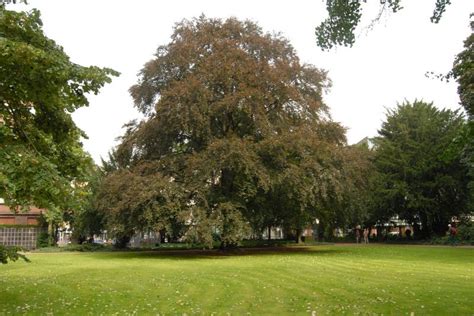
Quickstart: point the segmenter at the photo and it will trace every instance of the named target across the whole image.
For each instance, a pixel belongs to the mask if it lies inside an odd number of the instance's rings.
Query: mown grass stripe
[[[474,249],[422,247],[371,246],[319,246],[275,253],[262,251],[254,254],[223,256],[187,256],[152,253],[67,253],[31,254],[32,264],[14,263],[0,268],[0,315],[19,314],[102,314],[159,314],[222,314],[229,313],[239,315],[249,312],[253,314],[311,314],[314,310],[318,314],[409,314],[441,314],[470,315],[474,309],[473,263]]]

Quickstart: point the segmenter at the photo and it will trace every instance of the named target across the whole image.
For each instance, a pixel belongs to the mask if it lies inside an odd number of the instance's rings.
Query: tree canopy
[[[87,93],[95,93],[117,73],[111,69],[94,67],[84,67],[71,62],[61,47],[44,35],[39,11],[33,9],[30,13],[9,11],[0,5],[0,106],[0,183],[0,196],[4,198],[6,204],[13,207],[34,205],[51,210],[64,207],[71,201],[74,181],[81,181],[91,165],[91,159],[83,150],[80,139],[87,136],[75,124],[70,115],[77,109],[88,105]]]
[[[419,101],[399,105],[395,110],[389,110],[386,120],[383,124],[376,141],[374,163],[380,177],[375,188],[375,196],[379,207],[388,217],[396,215],[410,223],[417,229],[415,233],[427,237],[433,234],[444,235],[447,230],[447,226],[453,216],[458,216],[468,213],[467,206],[468,193],[467,188],[466,166],[462,163],[460,153],[450,153],[454,140],[466,123],[460,113],[447,110],[439,110],[431,104]]]
[[[461,105],[463,106],[471,120],[474,116],[474,44],[474,20],[470,21],[471,33],[464,42],[464,50],[457,55],[454,62],[453,68],[450,74],[448,74],[448,78],[453,77],[458,83],[458,93],[460,97]],[[474,17],[474,12],[471,16],[471,19]]]
[[[457,140],[458,145],[463,146],[463,160],[468,168],[468,172],[470,179],[469,185],[470,195],[470,207],[471,211],[474,211],[474,22],[472,19],[474,14],[471,14],[471,20],[470,24],[472,32],[464,42],[464,50],[459,53],[455,59],[452,71],[448,74],[447,78],[454,78],[458,84],[458,93],[460,98],[461,104],[464,108],[468,117],[468,124],[465,129],[459,136]]]
[[[231,245],[248,234],[250,228],[258,231],[269,225],[283,225],[297,236],[303,227],[327,210],[342,195],[344,175],[341,166],[344,162],[343,149],[346,142],[344,128],[330,119],[328,109],[321,96],[330,85],[325,72],[311,65],[301,64],[292,46],[282,36],[266,34],[254,23],[248,21],[209,19],[201,17],[176,24],[170,43],[159,47],[154,59],[146,63],[139,76],[139,82],[130,89],[135,105],[146,117],[142,122],[131,122],[114,155],[112,164],[117,168],[105,180],[101,195],[102,203],[111,230],[119,234],[130,234],[143,228],[164,229],[178,237],[209,243],[216,234],[223,245]]]
[[[77,109],[88,105],[87,94],[98,93],[100,88],[118,73],[110,69],[92,66],[84,67],[72,62],[61,47],[43,33],[39,11],[17,12],[7,10],[4,5],[0,4],[0,195],[6,204],[15,210],[26,209],[33,205],[47,210],[45,215],[50,222],[61,219],[64,210],[79,209],[85,194],[84,184],[93,165],[92,160],[82,147],[81,138],[86,136],[75,124],[70,114]],[[13,249],[8,252],[2,248],[2,255],[6,258],[17,259]]]

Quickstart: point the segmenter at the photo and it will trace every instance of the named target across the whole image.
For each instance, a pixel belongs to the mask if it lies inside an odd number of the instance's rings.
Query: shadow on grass
[[[175,249],[165,250],[164,249],[143,251],[135,251],[131,250],[127,251],[102,252],[93,254],[95,258],[102,259],[135,259],[139,258],[150,259],[156,258],[157,259],[223,259],[231,257],[258,256],[283,255],[312,255],[316,256],[323,255],[334,255],[346,252],[348,250],[338,249],[317,249],[316,247],[300,246],[294,247],[278,247],[238,248],[225,250],[217,249],[204,250],[196,249],[183,249],[179,250]]]

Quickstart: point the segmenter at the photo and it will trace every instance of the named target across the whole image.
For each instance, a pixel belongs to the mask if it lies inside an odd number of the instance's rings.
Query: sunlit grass
[[[319,246],[278,251],[262,250],[242,251],[232,255],[190,252],[164,253],[131,252],[77,253],[33,253],[28,255],[32,263],[11,263],[0,267],[0,315],[24,313],[39,314],[158,314],[244,314],[248,312],[255,315],[272,314],[365,314],[369,313],[431,315],[472,315],[474,311],[474,249],[410,246],[361,246]]]

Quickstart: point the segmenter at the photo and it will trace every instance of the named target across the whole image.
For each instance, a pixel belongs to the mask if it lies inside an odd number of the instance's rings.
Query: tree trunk
[[[413,225],[413,238],[416,239],[420,239],[421,233],[420,225],[415,221]]]
[[[296,229],[295,239],[296,243],[299,243],[297,244],[301,243],[301,236],[302,232],[300,228]]]
[[[225,168],[221,170],[221,186],[222,194],[227,197],[231,194],[233,190],[233,186],[234,176],[232,170]]]
[[[272,240],[271,239],[271,227],[273,226],[269,225],[268,228],[268,241]]]
[[[162,244],[165,243],[166,234],[166,230],[165,229],[161,229],[159,232],[160,239],[160,243]]]
[[[54,226],[52,221],[49,221],[48,224],[48,246],[54,246]]]
[[[382,241],[382,228],[380,225],[376,227],[377,235],[377,239],[378,241]]]
[[[431,228],[429,225],[427,215],[423,213],[424,214],[420,214],[420,219],[422,227],[421,228],[420,235],[421,239],[426,239],[430,237],[431,233]]]
[[[320,219],[318,226],[317,227],[317,234],[318,239],[320,242],[324,241],[324,232],[325,232],[323,223]]]
[[[439,237],[441,237],[445,236],[447,231],[448,231],[448,221],[439,220],[433,223],[433,230],[435,234]]]

